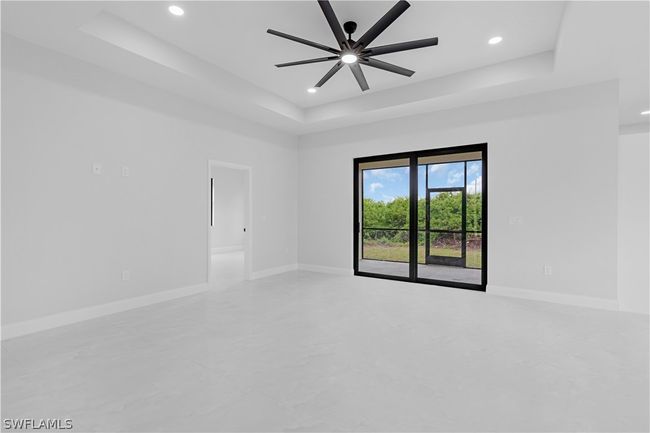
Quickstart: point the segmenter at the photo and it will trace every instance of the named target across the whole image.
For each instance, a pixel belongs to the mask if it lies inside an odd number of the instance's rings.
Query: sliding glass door
[[[482,263],[481,251],[482,229],[482,152],[462,152],[458,153],[426,156],[418,158],[418,207],[424,210],[424,221],[420,225],[424,238],[424,261],[418,265],[417,274],[420,279],[438,280],[477,285],[482,283],[481,273]]]
[[[360,225],[359,240],[359,262],[358,267],[361,272],[409,278],[410,260],[409,254],[410,246],[409,236],[410,212],[409,189],[410,176],[409,159],[397,159],[395,160],[373,161],[360,164],[358,172],[361,198],[359,202]]]
[[[355,226],[354,231],[354,269],[356,275],[388,278],[480,290],[485,290],[487,279],[487,237],[485,230],[487,197],[486,156],[486,144],[359,158],[354,161]]]

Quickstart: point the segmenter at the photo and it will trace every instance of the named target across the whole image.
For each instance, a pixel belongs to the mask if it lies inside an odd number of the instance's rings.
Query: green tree
[[[409,229],[409,197],[398,197],[388,203],[367,198],[363,199],[363,226],[367,228],[388,229]],[[447,230],[460,230],[462,226],[462,197],[460,193],[442,192],[431,197],[430,210],[431,228]],[[481,231],[482,227],[482,195],[480,193],[466,195],[466,229],[470,231]],[[365,233],[364,238],[385,242],[405,242],[408,236],[406,231],[384,230],[376,230],[371,233]],[[418,230],[423,231],[426,225],[426,199],[420,198],[418,202]]]

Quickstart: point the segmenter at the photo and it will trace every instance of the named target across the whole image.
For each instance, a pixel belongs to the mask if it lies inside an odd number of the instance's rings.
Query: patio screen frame
[[[488,166],[487,143],[473,144],[418,151],[412,151],[355,158],[353,162],[353,265],[354,275],[359,276],[420,283],[480,291],[486,291],[487,282],[488,244],[488,188],[487,181]],[[482,164],[481,195],[481,284],[423,278],[417,275],[418,255],[418,159],[425,157],[460,154],[480,151]],[[360,165],[366,163],[400,159],[409,159],[409,277],[373,273],[359,270],[359,263],[361,259],[359,242],[363,245],[362,238],[362,224],[360,208],[363,201],[362,181],[360,179]]]

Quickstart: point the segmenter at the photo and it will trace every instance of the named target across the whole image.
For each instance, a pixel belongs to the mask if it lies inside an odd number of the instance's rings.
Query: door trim
[[[246,203],[247,209],[245,233],[246,232],[244,244],[244,279],[248,280],[252,279],[252,271],[253,265],[252,260],[253,236],[254,234],[252,220],[253,222],[253,175],[251,166],[216,160],[208,159],[207,164],[207,176],[210,186],[212,185],[211,166],[240,170],[244,171],[247,181],[246,196]],[[213,282],[211,271],[212,239],[211,231],[212,205],[212,188],[208,186],[208,211],[207,238],[208,239],[207,246],[207,273],[206,280],[209,284]]]

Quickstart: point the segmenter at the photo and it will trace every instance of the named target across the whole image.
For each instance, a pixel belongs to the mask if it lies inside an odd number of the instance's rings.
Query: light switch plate
[[[545,276],[551,276],[552,274],[552,267],[551,265],[545,264],[543,267],[543,271]]]

